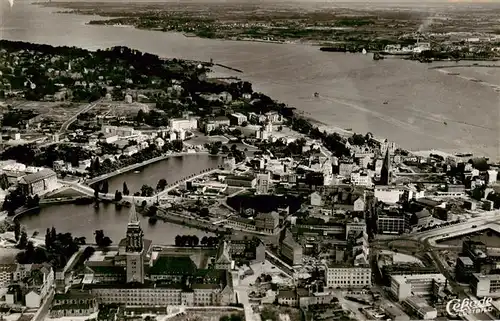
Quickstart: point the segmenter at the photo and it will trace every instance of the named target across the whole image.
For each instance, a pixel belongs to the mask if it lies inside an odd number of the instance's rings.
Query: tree
[[[163,178],[158,181],[156,189],[159,190],[164,190],[166,188],[167,184],[167,183],[166,179]]]
[[[128,196],[130,192],[127,186],[126,182],[124,182],[123,185],[123,190],[122,188],[123,194],[124,195]]]
[[[178,234],[175,238],[175,246],[179,246],[178,247],[182,246],[182,237],[179,235]]]
[[[24,227],[23,228],[21,231],[19,240],[18,244],[18,248],[23,249],[25,249],[27,245],[28,241],[28,236],[26,231]]]
[[[148,197],[152,196],[154,194],[154,190],[151,186],[145,185],[144,184],[141,188],[141,196]]]
[[[98,199],[99,197],[99,192],[98,187],[94,187],[94,195],[95,199]]]
[[[120,191],[116,190],[115,193],[114,201],[115,200],[117,202],[121,201],[122,199],[122,193]]]
[[[100,243],[101,245],[104,238],[104,234],[103,230],[96,230],[94,234],[95,236],[95,241],[98,246],[100,246]]]
[[[52,245],[56,240],[57,238],[57,235],[55,227],[52,227],[51,230],[50,235]]]
[[[200,216],[204,217],[208,217],[209,215],[209,209],[205,207],[201,209],[200,212]]]
[[[107,194],[109,191],[109,185],[107,180],[105,180],[102,185],[101,189],[101,193]]]
[[[192,246],[198,246],[199,242],[199,238],[195,235],[193,235],[192,238]]]
[[[99,246],[106,247],[107,247],[111,245],[112,244],[112,240],[107,236],[105,236],[102,241],[101,245]]]
[[[207,245],[207,236],[203,236],[201,240],[200,244],[204,246]]]
[[[45,242],[45,246],[48,250],[52,246],[51,237],[50,229],[48,228],[46,229]]]
[[[18,220],[16,220],[18,219],[14,220],[14,234],[16,242],[18,242],[20,238],[21,228],[21,226]]]

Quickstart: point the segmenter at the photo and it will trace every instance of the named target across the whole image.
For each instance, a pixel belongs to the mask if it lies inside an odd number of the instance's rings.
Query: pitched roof
[[[35,173],[29,174],[21,178],[21,183],[31,184],[47,178],[52,176],[56,176],[55,172],[49,169],[44,169]]]
[[[196,265],[189,256],[160,256],[156,261],[149,271],[150,275],[191,275],[195,273],[197,269]]]

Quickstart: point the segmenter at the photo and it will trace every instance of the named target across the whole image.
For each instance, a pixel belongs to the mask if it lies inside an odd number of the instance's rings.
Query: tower
[[[391,168],[390,153],[389,148],[387,148],[384,160],[382,165],[380,179],[380,184],[383,185],[390,185],[391,181]]]
[[[126,239],[126,282],[135,282],[144,283],[144,257],[143,253],[144,249],[144,242],[143,238],[144,234],[141,228],[139,219],[135,207],[135,203],[133,203],[130,210],[129,219],[127,226]]]

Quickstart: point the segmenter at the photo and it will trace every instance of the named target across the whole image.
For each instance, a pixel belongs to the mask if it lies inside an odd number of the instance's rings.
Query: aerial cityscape
[[[295,1],[257,2],[226,1],[49,1],[39,2],[4,0],[0,4],[0,320],[46,321],[209,321],[500,320],[500,53],[499,4],[487,2],[355,2],[335,3]]]

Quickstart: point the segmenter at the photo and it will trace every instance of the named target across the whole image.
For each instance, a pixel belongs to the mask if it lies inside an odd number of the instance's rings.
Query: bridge
[[[155,202],[160,199],[164,199],[168,198],[168,193],[180,185],[181,183],[194,180],[201,177],[217,172],[220,169],[216,168],[202,170],[199,174],[193,174],[175,182],[169,185],[162,191],[152,196],[144,196],[122,195],[122,200],[127,201],[132,203],[133,202],[137,205],[141,205],[143,201],[146,201],[149,206]],[[71,182],[63,181],[63,183],[86,196],[93,197],[95,196],[95,190],[88,186],[78,182]],[[79,197],[71,198],[47,199],[40,203],[46,203],[69,202],[69,199],[74,200]],[[98,193],[99,198],[111,201],[115,199],[115,193]]]
[[[133,164],[119,169],[110,173],[104,174],[90,179],[85,182],[88,186],[98,182],[126,172],[154,163],[171,157],[176,157],[190,155],[208,155],[208,152],[181,152],[177,153],[164,154],[158,157],[153,158],[137,164]]]

